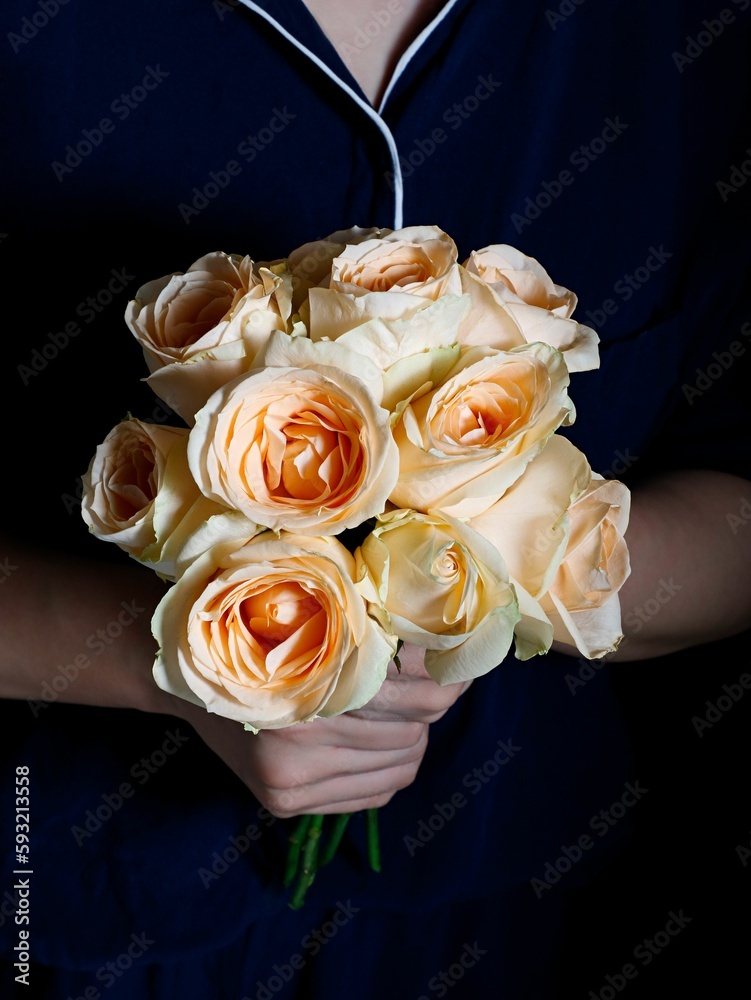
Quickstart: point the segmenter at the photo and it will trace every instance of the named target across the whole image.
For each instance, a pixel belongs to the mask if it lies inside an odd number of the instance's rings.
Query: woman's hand
[[[425,649],[405,643],[398,654],[400,668],[392,661],[389,665],[387,678],[378,693],[362,708],[348,714],[366,720],[399,721],[411,720],[429,724],[439,720],[469,686],[472,681],[442,686],[431,678],[424,667]]]
[[[211,749],[229,766],[271,813],[281,819],[307,813],[344,813],[385,805],[395,793],[413,783],[427,747],[429,724],[443,716],[470,683],[440,686],[428,676],[423,665],[423,650],[405,645],[400,654],[401,673],[392,660],[386,680],[376,696],[363,708],[328,719],[321,719],[277,730],[264,730],[257,734],[246,732],[240,724],[208,713],[187,703],[180,713]]]
[[[0,667],[0,698],[39,700],[57,678],[61,664],[89,663],[62,689],[55,685],[54,692],[61,702],[131,709],[183,718],[268,810],[280,818],[306,813],[343,813],[383,805],[414,780],[428,744],[428,727],[450,708],[467,685],[438,686],[424,671],[422,649],[406,646],[400,652],[401,673],[392,661],[387,678],[376,696],[364,708],[335,717],[253,734],[237,722],[210,713],[157,688],[151,672],[156,648],[150,626],[151,615],[167,587],[157,576],[132,563],[114,565],[55,555],[8,538],[4,550],[17,570],[3,595]],[[102,652],[92,653],[91,639],[115,624],[118,638],[100,644]]]

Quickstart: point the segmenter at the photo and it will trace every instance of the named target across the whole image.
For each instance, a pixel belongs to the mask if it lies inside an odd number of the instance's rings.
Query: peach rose
[[[292,340],[289,357],[303,359],[304,366],[270,365],[271,355],[265,355],[267,367],[254,370],[218,390],[198,413],[189,437],[188,454],[191,471],[204,494],[270,528],[322,535],[336,534],[382,511],[398,474],[398,455],[389,424],[389,412],[379,404],[380,375],[375,386],[348,371],[349,359],[339,368],[333,366],[339,357],[351,358],[334,344],[315,346],[301,339],[299,350]],[[368,361],[356,357],[353,366],[368,370]]]
[[[588,486],[591,478],[591,469],[585,457],[570,441],[558,434],[553,434],[539,453],[525,468],[523,473],[496,503],[480,514],[467,520],[467,524],[494,545],[504,559],[519,602],[520,620],[515,629],[515,656],[524,660],[548,652],[554,637],[554,629],[539,600],[548,589],[561,563],[569,537],[569,508]]]
[[[368,321],[348,331],[333,342],[338,346],[352,351],[379,369],[381,383],[381,404],[393,413],[404,403],[440,383],[459,358],[461,351],[458,341],[459,328],[469,309],[468,297],[446,296],[428,304],[408,318],[388,320],[379,317]],[[325,344],[328,340],[310,340],[317,348]],[[362,363],[359,368],[349,369],[357,373],[362,370]]]
[[[472,252],[465,262],[465,284],[469,285],[473,276],[477,276],[488,285],[516,320],[527,342],[543,341],[563,352],[570,371],[585,371],[599,367],[598,343],[599,338],[595,331],[571,318],[578,301],[576,295],[568,289],[554,283],[547,272],[537,260],[506,244],[496,244]]]
[[[503,660],[511,644],[519,614],[517,599],[503,560],[495,547],[478,533],[460,521],[437,512],[421,513],[410,510],[397,510],[379,517],[375,528],[356,552],[362,591],[372,597],[376,616],[381,605],[389,616],[391,628],[400,639],[426,649],[425,666],[429,674],[441,685],[478,678]]]
[[[183,273],[170,274],[142,286],[127,307],[125,317],[127,324],[141,346],[151,375],[146,380],[157,395],[190,424],[196,412],[216,389],[250,368],[257,351],[272,331],[280,329],[291,334],[291,278],[283,263],[273,268],[259,267],[249,258],[214,251],[201,257]]]
[[[300,311],[313,339],[336,339],[349,330],[373,319],[391,320],[407,318],[442,296],[463,294],[455,242],[445,233],[433,225],[392,230],[379,230],[375,237],[345,246],[340,255],[333,259],[328,283],[311,289],[306,307]]]
[[[540,452],[525,468],[524,472],[494,504],[478,515],[469,519],[468,524],[496,546],[506,562],[511,578],[520,584],[534,597],[538,597],[548,590],[563,558],[569,540],[570,524],[569,510],[573,502],[583,494],[590,484],[592,472],[585,455],[567,439],[556,432],[549,438]]]
[[[553,624],[556,641],[574,647],[587,659],[597,658],[615,650],[622,638],[619,592],[630,573],[630,560],[625,538],[630,512],[630,491],[622,482],[606,479],[593,472],[590,486],[571,504],[569,537],[563,560],[546,594],[541,597],[540,603]]]
[[[355,245],[348,244],[331,263],[331,274],[312,289],[300,313],[313,341],[336,340],[370,355],[375,349],[392,384],[385,389],[386,407],[394,409],[429,380],[434,383],[437,369],[445,369],[449,351],[457,353],[460,345],[483,345],[505,350],[527,343],[518,325],[505,304],[477,276],[467,276],[457,262],[457,248],[452,239],[439,228],[430,226],[376,231],[371,238],[359,238]]]
[[[328,287],[331,275],[332,261],[344,251],[347,245],[356,245],[367,239],[374,238],[383,231],[376,228],[353,227],[334,232],[319,240],[309,241],[290,252],[285,259],[273,263],[285,263],[292,279],[293,295],[293,311],[298,312],[309,290],[314,286]]]
[[[522,475],[525,468],[559,427],[574,421],[574,407],[567,394],[568,372],[561,354],[541,342],[503,352],[479,347],[467,349],[441,385],[405,407],[393,431],[400,455],[399,479],[389,498],[395,506],[420,510],[439,509],[456,517],[473,517],[489,507]]]
[[[168,579],[174,577],[174,561],[183,539],[207,516],[220,509],[201,494],[189,471],[187,459],[187,429],[151,424],[129,417],[115,426],[98,447],[83,478],[81,514],[91,533],[100,540],[113,542],[130,555]]]
[[[456,245],[449,235],[435,226],[416,226],[395,230],[383,229],[378,231],[374,238],[347,245],[332,262],[329,288],[353,294],[399,289],[433,299],[444,290],[444,278],[452,273],[458,257]]]
[[[355,564],[352,554],[336,539],[260,531],[248,521],[245,539],[237,531],[237,517],[231,514],[212,519],[210,546],[190,562],[156,608],[151,627],[160,649],[152,671],[158,687],[219,715],[242,722],[250,730],[276,729],[360,708],[376,694],[386,676],[387,665],[396,650],[396,641],[369,615],[354,582]],[[225,541],[221,521],[229,522]]]
[[[463,265],[470,271],[478,275],[496,291],[503,300],[518,304],[525,303],[551,312],[566,319],[571,316],[577,303],[577,297],[573,292],[554,283],[547,272],[537,260],[506,244],[496,244],[472,252]]]

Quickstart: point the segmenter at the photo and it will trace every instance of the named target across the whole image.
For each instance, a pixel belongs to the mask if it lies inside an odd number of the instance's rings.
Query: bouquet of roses
[[[576,418],[568,391],[570,375],[599,365],[597,333],[572,318],[577,296],[553,282],[540,263],[508,245],[487,246],[460,263],[453,238],[435,226],[396,230],[352,228],[296,248],[286,258],[267,261],[221,252],[207,253],[188,268],[144,284],[127,307],[125,321],[143,350],[150,387],[185,424],[165,427],[127,415],[99,445],[83,478],[82,517],[96,537],[116,544],[171,584],[152,618],[158,648],[152,674],[160,687],[254,731],[291,726],[361,708],[377,693],[403,641],[425,648],[425,669],[439,685],[475,679],[493,669],[512,650],[521,661],[547,652],[555,639],[591,659],[615,650],[622,637],[618,592],[630,570],[625,540],[630,496],[624,485],[594,473],[585,456],[560,431]],[[322,817],[306,817],[302,870],[296,868],[303,829],[295,832],[286,880],[299,879],[293,905],[298,906],[316,871]],[[341,835],[342,820],[330,838],[328,858]]]

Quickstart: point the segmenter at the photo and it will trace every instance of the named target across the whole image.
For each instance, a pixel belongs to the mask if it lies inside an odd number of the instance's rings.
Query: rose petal
[[[366,612],[366,606],[355,585],[355,560],[337,539],[308,537],[266,531],[243,538],[236,515],[213,517],[214,524],[194,550],[203,552],[185,564],[183,573],[161,601],[151,623],[160,648],[153,672],[156,683],[163,689],[253,729],[278,728],[362,707],[381,686],[397,640]]]

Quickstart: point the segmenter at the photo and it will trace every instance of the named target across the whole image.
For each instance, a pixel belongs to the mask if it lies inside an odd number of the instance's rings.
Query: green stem
[[[381,872],[380,850],[378,820],[378,808],[369,808],[366,816],[368,840],[368,853],[371,869],[377,872]]]
[[[333,827],[318,864],[319,869],[330,862],[333,859],[352,813],[344,813],[337,816]]]
[[[293,880],[297,872],[302,845],[307,833],[308,828],[312,819],[312,815],[303,815],[289,837],[289,845],[283,886],[288,887]]]
[[[317,869],[317,856],[323,821],[323,814],[317,814],[312,816],[307,830],[306,839],[302,849],[302,866],[292,898],[289,904],[292,909],[300,909],[304,902],[306,892],[314,880]]]

